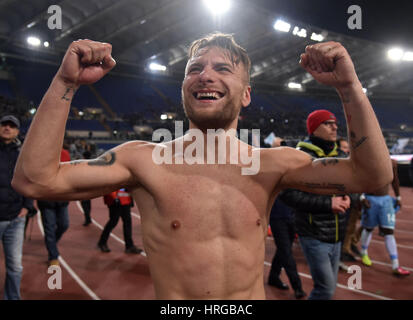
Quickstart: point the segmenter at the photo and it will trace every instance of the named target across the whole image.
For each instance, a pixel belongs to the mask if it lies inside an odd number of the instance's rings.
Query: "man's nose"
[[[213,82],[214,80],[213,74],[213,70],[210,68],[206,67],[201,71],[200,75],[199,80],[204,83],[209,82]]]

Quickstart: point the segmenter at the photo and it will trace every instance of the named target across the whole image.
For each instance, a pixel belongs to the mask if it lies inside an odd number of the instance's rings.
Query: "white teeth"
[[[219,99],[219,96],[217,92],[198,92],[197,95],[197,99],[204,97],[210,98]]]

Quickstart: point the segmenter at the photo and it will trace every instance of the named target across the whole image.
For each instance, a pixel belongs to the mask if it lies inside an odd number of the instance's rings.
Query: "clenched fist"
[[[343,88],[347,86],[350,86],[359,82],[353,63],[347,51],[340,43],[331,41],[307,46],[305,49],[305,53],[301,54],[300,65],[308,72],[319,82],[322,84],[331,86],[337,89]]]
[[[72,42],[65,54],[61,65],[57,73],[56,77],[68,84],[78,87],[83,84],[91,84],[96,82],[109,72],[116,64],[115,60],[111,57],[112,48],[111,44],[92,41],[87,39]]]

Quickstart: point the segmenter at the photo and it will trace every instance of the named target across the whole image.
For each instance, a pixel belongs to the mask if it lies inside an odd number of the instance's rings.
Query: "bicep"
[[[307,154],[299,151],[290,162],[293,163],[285,173],[281,181],[282,188],[293,188],[308,192],[322,194],[344,194],[357,192],[361,192],[358,182],[358,178],[354,174],[352,164],[349,158],[331,158],[313,159]]]
[[[55,200],[69,200],[90,199],[107,193],[122,187],[127,187],[133,184],[133,176],[130,170],[122,161],[119,156],[119,151],[111,150],[96,159],[88,160],[79,160],[68,162],[64,162],[60,163],[60,167],[53,183],[53,190],[50,196]]]

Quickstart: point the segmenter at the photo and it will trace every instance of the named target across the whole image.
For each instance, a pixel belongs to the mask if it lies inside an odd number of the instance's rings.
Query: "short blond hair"
[[[249,57],[245,49],[236,43],[234,38],[232,34],[227,34],[216,32],[207,35],[204,37],[197,40],[193,41],[188,51],[188,57],[190,61],[194,56],[196,56],[199,50],[203,48],[216,47],[226,50],[230,53],[229,55],[230,59],[233,64],[237,65],[241,62],[246,69],[247,77],[247,82],[250,83],[250,74],[251,62]]]

